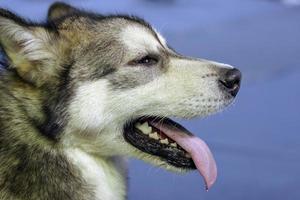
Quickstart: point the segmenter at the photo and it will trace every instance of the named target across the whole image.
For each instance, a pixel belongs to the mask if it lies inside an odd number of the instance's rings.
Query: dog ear
[[[57,39],[51,31],[44,27],[27,22],[25,20],[6,10],[0,8],[0,43],[8,58],[10,67],[15,69],[21,78],[38,86],[43,84],[48,79],[52,76],[55,76],[54,73],[58,60],[56,56],[62,53],[56,44],[57,44]]]
[[[52,20],[52,21],[59,18],[67,15],[78,11],[79,10],[65,3],[61,2],[54,2],[50,7],[48,11],[48,20]]]

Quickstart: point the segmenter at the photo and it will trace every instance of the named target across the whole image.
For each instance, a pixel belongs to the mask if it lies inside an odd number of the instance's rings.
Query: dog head
[[[51,115],[47,121],[47,127],[46,132],[55,137],[66,147],[77,147],[89,152],[104,156],[124,155],[137,157],[159,166],[178,171],[197,167],[204,176],[213,176],[204,173],[215,173],[214,169],[207,169],[197,166],[200,161],[194,161],[200,156],[194,153],[193,147],[205,148],[197,151],[207,154],[206,159],[201,161],[214,165],[212,157],[205,144],[188,144],[185,138],[195,138],[185,129],[167,117],[185,118],[202,117],[221,111],[233,101],[240,87],[241,74],[238,70],[228,65],[202,59],[196,59],[182,56],[169,47],[164,38],[144,20],[134,17],[117,15],[109,16],[103,16],[82,11],[62,3],[56,3],[50,7],[47,25],[29,23],[7,11],[2,9],[0,17],[0,40],[11,62],[11,66],[23,80],[51,94],[50,98],[46,100]],[[215,177],[208,177],[207,183],[208,187]],[[214,166],[204,166],[210,168]]]

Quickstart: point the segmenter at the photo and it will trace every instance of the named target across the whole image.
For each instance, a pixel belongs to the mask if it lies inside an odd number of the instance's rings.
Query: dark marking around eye
[[[147,55],[145,56],[129,62],[128,64],[132,66],[151,66],[156,65],[159,61],[159,57],[155,55]]]

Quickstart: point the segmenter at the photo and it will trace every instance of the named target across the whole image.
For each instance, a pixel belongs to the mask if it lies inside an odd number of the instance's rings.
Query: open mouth
[[[204,178],[206,189],[210,188],[216,180],[217,172],[216,164],[211,152],[205,142],[199,138],[196,137],[181,125],[168,118],[150,117],[141,117],[127,124],[124,129],[124,134],[125,140],[138,149],[144,152],[158,157],[174,167],[185,169],[197,169]]]

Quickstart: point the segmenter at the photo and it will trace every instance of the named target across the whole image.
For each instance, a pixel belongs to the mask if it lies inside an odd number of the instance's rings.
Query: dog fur
[[[15,200],[116,200],[126,199],[126,157],[132,156],[173,171],[186,171],[171,165],[159,157],[142,152],[126,142],[123,136],[123,127],[129,121],[142,116],[153,116],[190,118],[198,116],[202,117],[219,111],[227,106],[233,101],[234,97],[225,92],[217,81],[231,66],[202,59],[187,58],[177,53],[169,47],[161,35],[142,19],[133,16],[113,15],[105,16],[80,10],[63,3],[55,3],[49,8],[47,23],[32,23],[4,9],[0,9],[0,42],[8,59],[8,67],[0,72],[0,199]],[[140,62],[147,55],[147,62]]]

